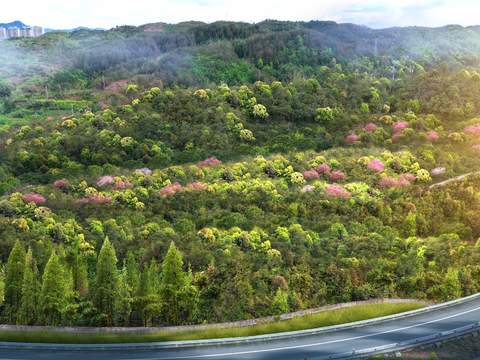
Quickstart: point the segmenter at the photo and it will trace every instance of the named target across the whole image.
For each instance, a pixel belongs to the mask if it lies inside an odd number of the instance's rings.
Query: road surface
[[[0,348],[0,359],[17,360],[24,359],[47,360],[83,360],[87,359],[96,360],[144,360],[205,359],[226,360],[243,359],[266,360],[317,360],[341,357],[344,354],[351,354],[353,350],[358,351],[385,346],[401,342],[410,341],[431,335],[460,328],[480,322],[480,296],[475,299],[453,306],[386,322],[334,332],[280,340],[229,345],[161,350],[116,350],[112,351],[102,350],[76,351],[28,350],[12,350]]]

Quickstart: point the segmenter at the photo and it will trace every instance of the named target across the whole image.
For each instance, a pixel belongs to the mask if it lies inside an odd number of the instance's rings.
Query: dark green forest
[[[431,186],[456,176],[480,171],[480,29],[473,27],[371,29],[349,24],[326,22],[299,23],[267,21],[258,24],[228,23],[151,24],[140,27],[121,27],[106,31],[81,30],[73,33],[50,33],[36,39],[0,41],[0,310],[3,323],[34,325],[142,326],[208,323],[273,315],[335,303],[386,297],[403,297],[440,301],[480,292],[480,176],[474,174],[459,182]]]

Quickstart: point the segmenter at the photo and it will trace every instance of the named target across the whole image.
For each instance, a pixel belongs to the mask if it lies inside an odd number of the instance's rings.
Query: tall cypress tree
[[[25,263],[25,250],[22,244],[17,240],[9,256],[6,269],[5,286],[5,312],[6,318],[9,323],[15,323],[20,306],[22,297],[22,292]]]
[[[132,307],[133,299],[130,287],[128,283],[128,275],[127,268],[124,266],[122,270],[119,272],[118,281],[118,295],[115,302],[115,323],[122,326],[128,326],[130,323],[130,319],[132,311]]]
[[[111,244],[108,238],[106,238],[101,250],[97,261],[96,274],[96,289],[94,301],[98,312],[105,317],[105,325],[109,326],[113,324],[115,312],[115,302],[118,291],[118,272],[116,267],[117,261],[115,250]]]
[[[55,251],[53,251],[46,265],[42,279],[42,286],[40,296],[40,301],[39,312],[41,315],[42,323],[46,325],[58,325],[62,322],[62,317],[67,307],[71,288],[67,282],[67,278],[64,267]]]
[[[196,312],[198,290],[191,284],[192,278],[191,273],[183,271],[183,258],[181,253],[172,242],[162,264],[162,277],[159,291],[162,304],[162,313],[166,321],[172,324],[179,324],[188,320],[192,314]]]
[[[37,319],[38,309],[39,283],[37,266],[33,256],[31,248],[29,248],[25,259],[25,266],[22,290],[22,298],[17,318],[17,323],[24,325],[33,325]]]

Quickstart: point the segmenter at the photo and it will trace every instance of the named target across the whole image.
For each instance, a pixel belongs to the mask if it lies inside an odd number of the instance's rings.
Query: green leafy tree
[[[162,303],[162,314],[168,323],[179,324],[192,316],[196,311],[198,301],[196,300],[198,291],[192,283],[192,278],[191,273],[183,271],[183,259],[182,255],[173,242],[172,242],[162,264],[162,278],[160,286],[160,296]]]
[[[8,323],[15,323],[17,318],[17,314],[20,307],[22,296],[23,281],[25,268],[25,258],[26,256],[24,247],[19,240],[17,240],[9,256],[7,264],[5,282],[5,312]]]
[[[288,294],[286,291],[279,288],[276,292],[271,304],[272,310],[272,315],[278,315],[289,312],[289,303]]]
[[[26,325],[33,325],[37,319],[38,313],[38,297],[40,290],[37,266],[31,250],[29,247],[25,260],[25,266],[22,290],[22,298],[17,321],[19,324]]]
[[[100,251],[98,258],[96,270],[96,287],[94,303],[100,315],[105,318],[105,325],[110,326],[113,324],[115,315],[115,302],[118,292],[118,271],[116,266],[117,260],[115,250],[108,238],[106,238]]]
[[[55,250],[54,249],[46,265],[42,279],[42,286],[40,294],[39,314],[44,325],[57,325],[61,324],[63,316],[68,306],[71,295],[70,291],[71,287],[68,283],[69,276],[67,276],[65,268]]]
[[[117,293],[118,295],[115,300],[115,323],[122,326],[128,326],[130,323],[130,319],[132,311],[132,307],[133,299],[130,286],[129,287],[127,268],[124,266],[118,275],[118,286]]]

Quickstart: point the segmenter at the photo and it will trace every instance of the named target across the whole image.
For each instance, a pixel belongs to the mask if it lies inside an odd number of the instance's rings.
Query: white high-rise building
[[[43,35],[43,28],[39,26],[31,26],[33,27],[17,28],[0,28],[0,40],[8,39],[12,38],[31,37],[38,37],[42,35]]]

